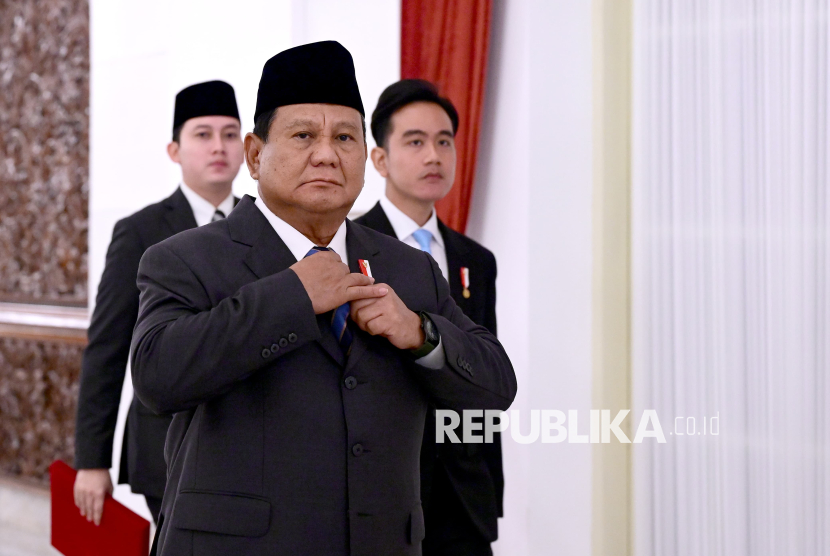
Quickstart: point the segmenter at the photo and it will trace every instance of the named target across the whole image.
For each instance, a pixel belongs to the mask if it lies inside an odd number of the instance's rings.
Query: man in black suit
[[[227,83],[214,81],[189,86],[176,95],[172,142],[168,146],[168,156],[182,167],[182,184],[170,197],[119,221],[115,226],[97,296],[95,309],[88,333],[89,343],[84,353],[76,424],[75,461],[78,471],[74,491],[76,505],[87,519],[100,524],[105,496],[113,491],[109,472],[112,462],[112,444],[132,334],[138,313],[139,297],[136,280],[140,258],[147,248],[173,235],[229,214],[235,203],[231,188],[243,160],[239,117],[233,88]],[[130,484],[132,491],[144,495],[153,518],[157,521],[166,479],[163,448],[170,417],[153,413],[134,397],[128,415],[122,447],[119,482]]]
[[[228,219],[169,239],[147,250],[139,268],[140,309],[132,344],[133,380],[140,399],[157,412],[175,412],[165,447],[169,473],[154,552],[163,555],[285,554],[311,556],[419,556],[424,530],[419,483],[419,454],[429,400],[454,409],[507,409],[516,394],[515,374],[502,347],[491,333],[470,321],[454,303],[438,266],[428,255],[345,219],[363,186],[367,155],[362,106],[350,53],[332,41],[298,46],[276,55],[265,64],[258,93],[254,132],[245,137],[245,156],[251,176],[258,181],[259,199],[245,196]]]
[[[496,262],[493,254],[481,245],[446,226],[436,215],[435,203],[448,194],[454,182],[456,162],[454,138],[458,127],[458,114],[450,100],[441,97],[433,83],[409,78],[393,84],[384,91],[372,116],[371,129],[378,146],[370,153],[375,168],[386,180],[385,197],[357,222],[430,253],[437,262],[449,284],[451,294],[457,304],[471,320],[496,334],[495,298]],[[503,478],[500,435],[496,433],[491,444],[435,444],[435,415],[430,411],[425,432],[421,466],[422,490],[426,521],[425,556],[476,556],[492,554],[490,543],[498,539],[497,518],[502,516]]]

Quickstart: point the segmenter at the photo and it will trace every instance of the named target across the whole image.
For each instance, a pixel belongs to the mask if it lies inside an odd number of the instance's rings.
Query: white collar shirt
[[[289,224],[274,214],[265,204],[259,196],[255,201],[256,205],[291,252],[297,261],[303,259],[315,244],[304,235]],[[348,265],[348,255],[346,246],[347,226],[344,219],[328,246],[339,255],[342,261]]]
[[[417,249],[421,249],[413,234],[417,229],[424,229],[430,232],[432,236],[430,244],[431,254],[433,258],[437,263],[445,279],[448,280],[449,275],[446,251],[443,237],[438,226],[439,225],[435,209],[424,226],[420,226],[385,197],[380,198],[380,203],[398,239]]]
[[[185,196],[193,212],[198,227],[200,227],[211,222],[216,210],[221,210],[227,217],[234,208],[234,198],[232,193],[215,208],[212,203],[205,199],[184,183],[182,181],[181,186],[182,192]]]

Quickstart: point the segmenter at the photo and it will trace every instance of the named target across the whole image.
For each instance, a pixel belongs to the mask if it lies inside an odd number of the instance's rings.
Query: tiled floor
[[[60,556],[60,553],[50,546],[49,536],[38,535],[12,528],[0,526],[0,556]]]
[[[10,481],[0,480],[0,556],[55,556],[60,554],[50,546],[50,504],[48,491],[21,485]]]

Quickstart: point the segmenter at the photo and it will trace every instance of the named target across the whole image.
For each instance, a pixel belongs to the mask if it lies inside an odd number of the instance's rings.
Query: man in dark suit
[[[76,427],[76,466],[79,470],[74,487],[75,502],[85,517],[99,525],[105,498],[113,489],[109,471],[112,464],[112,445],[133,328],[137,318],[139,299],[136,278],[140,259],[147,248],[173,235],[229,214],[235,203],[231,188],[243,160],[239,117],[233,88],[227,83],[214,81],[193,85],[179,92],[176,98],[172,141],[167,147],[171,159],[182,167],[182,184],[170,197],[119,221],[115,226],[97,296],[95,309],[88,333],[89,342],[83,357]],[[144,494],[153,518],[157,520],[166,479],[163,448],[170,417],[153,413],[134,397],[128,415],[122,448],[119,483],[129,483],[133,492]]]
[[[362,106],[350,53],[332,41],[301,46],[279,53],[265,64],[259,87],[254,132],[245,137],[245,156],[251,176],[258,181],[259,198],[244,197],[228,219],[169,239],[147,250],[139,268],[140,310],[132,344],[133,380],[140,399],[157,412],[175,412],[165,447],[169,473],[154,552],[161,555],[292,554],[308,556],[400,556],[420,554],[424,528],[419,485],[419,454],[429,400],[454,409],[507,409],[516,394],[515,374],[502,347],[491,333],[470,321],[454,303],[438,266],[430,257],[395,240],[345,219],[363,186],[367,155]]]
[[[492,253],[481,245],[448,227],[437,216],[434,204],[448,194],[454,182],[456,161],[454,138],[458,127],[458,114],[450,100],[441,97],[433,84],[422,80],[410,79],[397,82],[384,91],[372,116],[371,129],[377,145],[370,154],[376,169],[387,180],[385,197],[357,222],[430,253],[437,262],[449,284],[452,298],[471,320],[496,334],[495,298],[496,262]],[[492,554],[490,544],[498,537],[497,518],[502,516],[503,478],[500,435],[496,433],[491,444],[436,444],[434,412],[430,411],[425,431],[421,468],[422,496],[426,520],[425,556],[476,556]]]

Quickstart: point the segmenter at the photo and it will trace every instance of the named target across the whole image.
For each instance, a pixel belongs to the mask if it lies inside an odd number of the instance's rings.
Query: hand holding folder
[[[147,556],[149,549],[150,522],[146,520],[110,497],[105,500],[101,524],[97,526],[82,516],[74,501],[73,488],[77,472],[62,461],[56,461],[50,467],[51,483],[52,545],[65,556]]]

